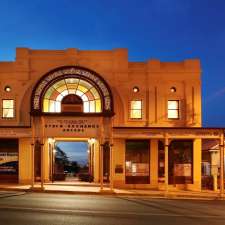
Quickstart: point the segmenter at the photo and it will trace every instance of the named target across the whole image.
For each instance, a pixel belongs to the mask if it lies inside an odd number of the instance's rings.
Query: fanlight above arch
[[[66,78],[58,81],[48,88],[44,95],[43,100],[43,112],[61,112],[61,105],[63,98],[71,94],[78,96],[82,99],[83,103],[83,112],[89,113],[90,112],[94,113],[98,113],[102,112],[102,104],[100,95],[96,88],[93,85],[86,81],[79,78]]]
[[[75,66],[65,67],[56,69],[48,73],[41,79],[39,81],[35,87],[32,94],[32,100],[31,109],[32,113],[58,113],[62,112],[62,102],[67,96],[71,95],[71,99],[72,98],[82,99],[83,103],[83,113],[93,113],[102,114],[113,115],[113,105],[111,92],[106,82],[96,73],[90,70]]]

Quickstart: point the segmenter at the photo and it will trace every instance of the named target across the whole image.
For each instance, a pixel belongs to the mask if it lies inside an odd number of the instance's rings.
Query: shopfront
[[[10,182],[17,183],[18,181],[18,168],[19,156],[18,152],[19,148],[18,143],[18,139],[0,139],[0,182]]]

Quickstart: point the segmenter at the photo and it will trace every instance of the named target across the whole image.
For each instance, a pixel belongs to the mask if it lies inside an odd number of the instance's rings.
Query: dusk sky
[[[129,61],[145,61],[152,58],[156,58],[162,61],[180,61],[191,58],[200,58],[202,66],[203,114],[203,126],[225,126],[225,6],[225,0],[112,0],[87,0],[83,1],[69,0],[0,0],[0,61],[11,61],[15,59],[15,47],[27,47],[35,49],[56,49],[77,48],[83,50],[106,50],[114,48],[129,48]]]
[[[85,165],[87,164],[88,154],[87,152],[88,148],[88,143],[86,142],[66,142],[61,141],[63,142],[56,142],[56,145],[62,150],[65,152],[70,161],[76,161],[80,163],[81,165]]]

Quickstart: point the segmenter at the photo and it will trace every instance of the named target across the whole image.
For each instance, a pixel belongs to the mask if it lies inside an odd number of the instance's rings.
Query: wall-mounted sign
[[[158,128],[145,128],[135,129],[127,127],[114,127],[114,137],[117,138],[158,138],[162,139],[165,138],[165,134],[167,134],[169,139],[176,138],[188,138],[193,139],[197,138],[214,139],[219,139],[221,134],[223,133],[222,129],[210,128],[181,128],[162,128],[164,129]]]
[[[76,136],[77,137],[95,137],[99,135],[102,122],[100,118],[99,117],[83,118],[57,118],[47,117],[49,118],[45,118],[45,122],[44,127],[45,131],[45,135],[49,137],[66,137],[64,136],[72,137]]]

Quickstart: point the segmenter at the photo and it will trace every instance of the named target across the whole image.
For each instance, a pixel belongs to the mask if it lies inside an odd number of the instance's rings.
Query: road
[[[87,225],[171,225],[220,225],[225,224],[225,201],[191,200],[178,200],[156,199],[146,197],[134,196],[130,197],[124,196],[75,195],[63,194],[32,193],[28,193],[0,192],[0,225]]]

